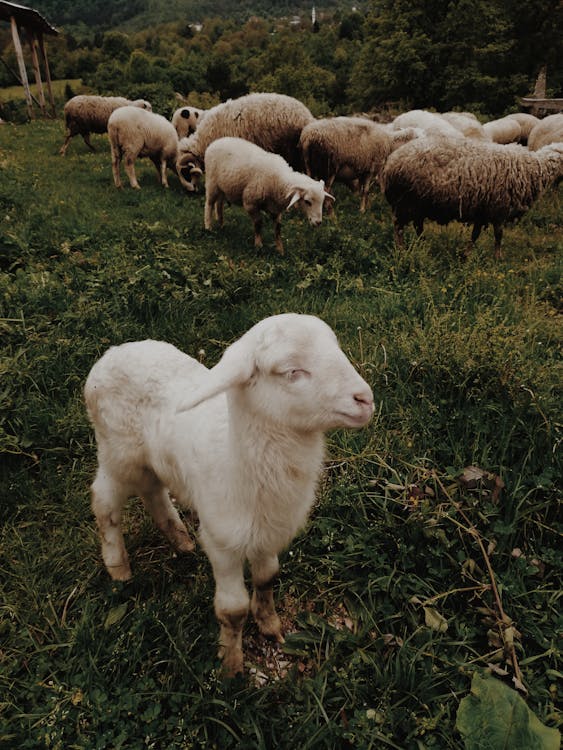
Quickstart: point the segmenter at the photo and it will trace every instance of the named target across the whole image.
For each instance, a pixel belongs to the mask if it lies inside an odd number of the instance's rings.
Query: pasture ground
[[[238,207],[227,207],[225,230],[203,230],[203,196],[185,195],[173,175],[169,191],[159,188],[151,162],[138,163],[141,191],[113,189],[108,140],[95,135],[96,155],[75,137],[64,159],[57,154],[63,140],[62,122],[37,121],[29,125],[0,125],[0,451],[0,747],[26,749],[254,748],[459,749],[464,742],[455,727],[459,702],[469,693],[472,675],[493,671],[495,680],[521,679],[528,691],[527,704],[545,725],[557,726],[561,575],[560,501],[561,353],[561,262],[563,255],[563,188],[551,191],[504,237],[505,260],[494,260],[492,231],[484,231],[472,256],[462,259],[469,229],[431,225],[420,240],[410,234],[406,249],[395,249],[389,208],[376,193],[366,215],[359,215],[357,197],[337,186],[336,217],[314,230],[295,212],[283,218],[284,258],[274,251],[271,226],[265,222],[265,249],[253,249],[251,222]],[[377,413],[368,429],[329,434],[327,466],[310,524],[283,555],[277,602],[289,635],[281,650],[262,642],[250,621],[245,632],[247,675],[225,684],[219,678],[211,571],[203,552],[176,558],[133,501],[125,519],[135,579],[127,585],[112,585],[103,568],[88,496],[95,465],[95,448],[80,392],[90,367],[109,345],[148,337],[164,339],[214,365],[225,346],[262,317],[287,310],[318,314],[336,330],[343,348],[373,387]],[[458,477],[466,466],[480,467],[486,475],[463,483]]]

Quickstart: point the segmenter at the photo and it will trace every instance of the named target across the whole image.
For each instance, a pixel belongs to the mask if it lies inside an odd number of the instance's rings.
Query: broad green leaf
[[[461,701],[457,712],[456,727],[463,736],[465,750],[560,750],[560,734],[558,730],[544,726],[517,692],[495,678],[475,673],[472,680],[471,693]]]

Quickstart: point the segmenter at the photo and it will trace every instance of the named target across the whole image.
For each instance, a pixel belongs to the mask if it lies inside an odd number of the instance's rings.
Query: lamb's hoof
[[[281,622],[277,614],[275,613],[266,617],[256,618],[256,622],[259,630],[262,635],[281,644],[285,643],[281,628]]]
[[[123,581],[125,582],[131,580],[132,576],[130,565],[127,563],[123,564],[114,566],[106,566],[109,574],[113,581]]]
[[[221,677],[224,679],[228,679],[233,678],[240,674],[243,674],[244,670],[243,661],[243,654],[241,649],[235,649],[228,653],[226,653],[224,649],[220,649],[219,656],[222,660],[221,671]]]

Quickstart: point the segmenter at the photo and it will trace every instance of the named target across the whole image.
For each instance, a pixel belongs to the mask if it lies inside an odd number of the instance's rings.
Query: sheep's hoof
[[[281,644],[285,643],[285,640],[282,634],[281,626],[281,622],[277,614],[273,613],[265,616],[255,616],[256,623],[261,634],[267,638],[272,639]]]
[[[236,648],[228,651],[223,648],[221,648],[219,652],[219,656],[222,660],[221,671],[221,675],[223,679],[234,678],[236,675],[244,673],[243,658],[243,654],[242,649]]]

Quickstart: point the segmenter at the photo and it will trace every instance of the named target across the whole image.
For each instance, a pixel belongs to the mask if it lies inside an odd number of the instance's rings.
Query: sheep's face
[[[259,325],[251,330],[259,337],[253,348],[253,370],[249,380],[233,393],[234,398],[243,400],[245,409],[254,412],[261,421],[277,423],[301,432],[318,432],[340,427],[358,428],[368,423],[374,411],[373,397],[370,387],[357,372],[340,348],[334,333],[324,322],[312,316],[300,315],[280,315],[265,320],[268,324],[262,332]]]
[[[321,224],[322,220],[323,205],[325,200],[335,200],[332,196],[324,190],[324,181],[315,182],[311,179],[311,185],[306,187],[300,186],[296,186],[289,191],[288,196],[289,201],[288,210],[294,205],[298,205],[302,212],[313,226],[317,226]]]

